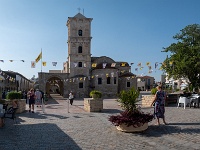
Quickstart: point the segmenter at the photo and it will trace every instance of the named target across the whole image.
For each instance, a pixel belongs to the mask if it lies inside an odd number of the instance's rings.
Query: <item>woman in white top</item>
[[[72,105],[73,104],[74,96],[72,92],[72,90],[69,95],[70,104]]]

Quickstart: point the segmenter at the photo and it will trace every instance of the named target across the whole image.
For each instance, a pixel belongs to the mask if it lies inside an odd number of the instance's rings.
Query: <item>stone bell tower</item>
[[[91,33],[91,24],[92,18],[87,18],[83,15],[80,12],[73,17],[68,17],[67,25],[68,29],[68,61],[66,67],[66,72],[70,73],[70,77],[73,77],[78,75],[89,76],[90,71],[91,67],[91,38],[92,40]]]

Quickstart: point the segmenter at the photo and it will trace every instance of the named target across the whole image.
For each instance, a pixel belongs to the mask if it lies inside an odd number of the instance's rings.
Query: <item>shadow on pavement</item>
[[[200,125],[200,123],[169,123],[169,125]]]
[[[198,134],[200,133],[200,129],[198,128],[194,129],[196,128],[187,128],[181,129],[181,127],[177,126],[172,126],[172,124],[168,124],[170,125],[162,125],[158,126],[150,125],[147,130],[139,134],[143,135],[141,136],[154,137],[159,137],[169,134],[173,134],[171,135],[176,134],[184,133],[187,134]],[[199,125],[198,123],[197,125]]]
[[[81,148],[76,144],[74,140],[60,129],[57,125],[53,124],[46,123],[42,123],[40,124],[19,125],[15,125],[12,130],[9,128],[5,128],[2,130],[0,130],[0,140],[6,142],[6,144],[1,144],[1,149],[26,149],[30,150],[45,149],[62,149],[81,150]]]
[[[55,100],[57,99],[54,99],[50,97],[47,102],[49,104],[60,104]]]
[[[37,112],[33,113],[27,113],[29,112],[25,113],[17,114],[17,124],[20,124],[20,122],[26,122],[22,119],[20,118],[23,117],[35,119],[47,119],[48,117],[49,116],[54,117],[60,119],[65,119],[70,118],[62,115],[52,114],[42,114]],[[9,121],[7,118],[6,121],[7,123],[7,120],[9,125],[10,124],[10,120],[9,122],[10,118]]]
[[[111,114],[123,112],[121,110],[117,109],[105,109],[105,107],[102,111],[102,113],[107,113]]]

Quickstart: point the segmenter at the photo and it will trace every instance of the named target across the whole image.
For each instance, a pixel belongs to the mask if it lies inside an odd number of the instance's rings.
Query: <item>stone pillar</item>
[[[84,98],[84,110],[86,110],[88,112],[101,112],[103,109],[103,99],[99,98],[95,99],[91,98]]]

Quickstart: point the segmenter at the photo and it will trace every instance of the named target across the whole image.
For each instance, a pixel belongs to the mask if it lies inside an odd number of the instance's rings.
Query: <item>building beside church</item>
[[[116,61],[106,56],[94,57],[91,56],[91,43],[92,39],[91,34],[91,26],[92,18],[86,18],[83,14],[79,13],[73,17],[69,17],[66,25],[68,28],[68,42],[67,40],[68,48],[68,56],[66,61],[63,66],[63,70],[59,72],[51,70],[47,73],[41,72],[38,73],[39,83],[39,88],[46,93],[59,93],[65,97],[68,97],[69,92],[72,91],[74,92],[76,98],[80,98],[89,97],[89,92],[92,90],[97,90],[101,91],[104,98],[112,98],[116,96],[121,90],[125,90],[129,89],[133,87],[137,88],[137,84],[136,75],[131,72],[131,65],[127,62],[123,61],[123,62]]]

